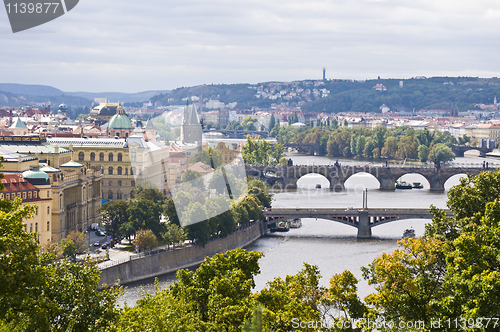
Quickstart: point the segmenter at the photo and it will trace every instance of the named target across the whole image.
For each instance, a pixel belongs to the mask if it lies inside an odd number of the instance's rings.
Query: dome
[[[108,125],[108,129],[132,129],[132,124],[130,120],[127,115],[123,114],[116,114],[110,118]]]
[[[34,185],[44,185],[49,184],[49,177],[45,172],[38,170],[30,170],[22,173],[23,178],[27,180],[30,183]]]
[[[59,110],[65,112],[63,111],[67,111],[68,107],[63,103],[59,105]]]

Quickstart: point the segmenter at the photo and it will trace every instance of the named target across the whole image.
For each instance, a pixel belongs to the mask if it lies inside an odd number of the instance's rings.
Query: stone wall
[[[134,259],[101,270],[101,274],[100,285],[106,284],[109,285],[114,284],[118,279],[120,284],[124,284],[141,280],[177,271],[177,270],[197,265],[202,263],[206,257],[232,249],[243,247],[252,243],[266,232],[266,225],[262,222],[257,222],[232,234],[225,238],[215,239],[207,243],[204,247],[200,245],[191,246]]]

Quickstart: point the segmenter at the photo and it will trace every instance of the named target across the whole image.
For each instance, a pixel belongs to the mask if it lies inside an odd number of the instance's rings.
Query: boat
[[[404,181],[399,181],[401,182],[396,182],[396,189],[411,189],[413,188],[412,184],[408,183]]]
[[[415,238],[415,232],[413,228],[409,228],[411,229],[406,229],[403,234],[403,238],[407,238],[405,237],[411,238]]]
[[[287,221],[282,221],[278,223],[277,223],[270,227],[270,231],[273,233],[274,232],[288,232],[290,228],[290,223]]]
[[[300,228],[302,225],[301,219],[300,218],[297,218],[293,219],[290,223],[290,228]]]
[[[314,188],[321,189],[321,184],[316,184],[316,187]]]
[[[413,182],[413,188],[418,189],[422,189],[423,187],[423,185],[419,182]]]

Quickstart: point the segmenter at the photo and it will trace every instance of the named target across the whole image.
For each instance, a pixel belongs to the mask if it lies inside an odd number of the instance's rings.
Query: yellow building
[[[73,160],[89,168],[103,169],[103,180],[101,190],[103,202],[121,200],[132,198],[134,187],[144,182],[148,182],[154,185],[165,194],[169,192],[167,179],[168,173],[168,148],[160,143],[146,142],[142,136],[131,136],[126,139],[114,138],[97,138],[93,139],[77,138],[52,138],[48,140],[52,145],[69,148],[73,153]]]
[[[238,150],[238,144],[236,143],[222,142],[223,141],[219,142],[208,143],[208,146],[214,150],[216,150],[221,153],[222,157],[224,163],[230,163],[234,161],[239,155],[240,154]]]
[[[52,239],[52,219],[51,213],[52,199],[49,197],[44,197],[44,194],[50,191],[50,185],[44,186],[41,188],[35,186],[29,182],[23,176],[16,174],[5,173],[2,182],[5,187],[3,191],[0,192],[0,199],[14,200],[18,197],[22,199],[24,205],[29,204],[33,204],[37,207],[33,216],[27,220],[23,220],[25,231],[37,233],[38,240],[42,245]],[[40,176],[44,177],[41,173]]]

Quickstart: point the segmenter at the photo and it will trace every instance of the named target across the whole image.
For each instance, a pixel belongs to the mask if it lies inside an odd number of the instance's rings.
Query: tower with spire
[[[184,109],[183,120],[181,127],[181,142],[191,144],[196,144],[201,148],[202,142],[202,127],[199,121],[195,105],[189,103],[189,98],[186,105]]]

